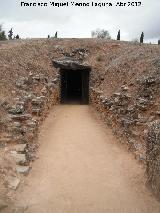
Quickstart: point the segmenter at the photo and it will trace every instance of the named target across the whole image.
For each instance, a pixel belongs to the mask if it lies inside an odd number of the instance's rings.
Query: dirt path
[[[41,146],[39,152],[39,159],[34,162],[32,171],[26,179],[24,184],[18,189],[17,204],[20,206],[29,206],[25,213],[160,213],[160,205],[150,194],[144,186],[144,172],[141,166],[134,160],[133,156],[126,151],[119,145],[118,146],[116,140],[112,135],[111,131],[106,129],[100,121],[94,117],[88,106],[66,105],[55,107],[46,120],[42,128],[40,138]]]

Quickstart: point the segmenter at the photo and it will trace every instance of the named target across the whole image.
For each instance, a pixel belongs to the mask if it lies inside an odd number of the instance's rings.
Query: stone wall
[[[117,137],[120,142],[124,144],[127,148],[133,152],[134,152],[136,158],[140,161],[144,163],[145,163],[146,159],[145,146],[143,141],[145,132],[141,132],[143,121],[141,117],[138,117],[138,114],[135,108],[131,105],[132,101],[131,97],[128,90],[128,87],[124,86],[122,86],[120,91],[116,93],[113,94],[110,98],[104,95],[102,91],[99,91],[92,88],[91,90],[91,94],[90,99],[91,99],[91,103],[96,109],[100,114],[107,126],[108,125],[111,129],[112,127],[113,134]]]
[[[4,112],[3,119],[0,120],[0,144],[1,148],[4,147],[5,152],[4,156],[12,162],[15,162],[15,167],[8,167],[13,171],[11,172],[7,171],[7,173],[3,172],[0,174],[3,180],[7,187],[15,190],[18,186],[21,180],[20,175],[27,175],[31,167],[31,162],[36,159],[36,152],[39,145],[36,140],[39,128],[40,125],[48,113],[50,108],[55,104],[59,103],[59,81],[57,77],[53,79],[41,74],[32,75],[31,71],[28,77],[20,77],[16,80],[15,84],[17,88],[10,101],[1,100],[0,105]],[[1,164],[0,167],[1,171],[5,171],[6,169],[4,164]]]
[[[146,154],[147,152],[147,167],[146,172],[148,177],[147,184],[149,187],[160,200],[160,120],[158,120],[151,123],[147,136],[147,141],[146,145],[147,149]]]
[[[106,95],[106,91],[101,88],[94,88],[94,85],[91,81],[90,100],[91,104],[93,105],[100,114],[106,124],[112,129],[113,133],[118,139],[122,143],[132,152],[134,153],[136,159],[143,163],[146,167],[147,180],[147,184],[151,189],[156,196],[160,199],[160,127],[160,107],[159,109],[160,103],[159,95],[160,93],[160,70],[159,68],[144,74],[138,77],[135,82],[130,85],[126,84],[127,85],[117,86],[117,91],[110,95]],[[108,86],[113,83],[108,81]],[[94,76],[94,70],[92,74]]]

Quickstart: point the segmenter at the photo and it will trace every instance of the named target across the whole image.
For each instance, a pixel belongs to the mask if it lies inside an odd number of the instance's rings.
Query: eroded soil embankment
[[[159,213],[160,209],[160,205],[150,194],[144,185],[144,174],[143,167],[134,160],[133,156],[124,150],[122,146],[118,145],[110,130],[104,126],[100,120],[93,115],[89,106],[67,105],[55,106],[41,128],[39,139],[40,146],[39,153],[39,159],[34,162],[32,171],[26,179],[24,184],[20,186],[17,192],[16,201],[17,209],[26,209],[25,213],[53,213],[53,211],[57,213],[83,213],[104,213],[108,212],[119,213],[123,212],[138,213]]]

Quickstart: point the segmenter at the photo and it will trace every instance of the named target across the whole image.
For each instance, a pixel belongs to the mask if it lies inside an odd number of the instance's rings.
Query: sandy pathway
[[[94,117],[88,106],[69,105],[55,107],[46,120],[41,129],[40,140],[41,145],[39,151],[39,159],[34,162],[32,171],[26,179],[24,184],[18,189],[17,202],[18,206],[29,206],[25,213],[160,213],[160,205],[150,194],[144,186],[144,172],[140,165],[134,160],[133,156],[126,151],[119,145],[117,145],[116,139],[112,136],[111,131],[106,129],[100,121]]]

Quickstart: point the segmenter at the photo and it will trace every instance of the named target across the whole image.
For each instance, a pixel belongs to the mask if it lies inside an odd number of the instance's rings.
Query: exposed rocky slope
[[[3,43],[0,51],[1,57],[0,64],[1,62],[1,78],[0,89],[1,93],[0,104],[0,174],[0,183],[1,191],[0,198],[4,207],[4,203],[3,198],[8,193],[6,187],[12,190],[16,190],[20,183],[23,175],[27,175],[31,167],[31,163],[36,157],[36,151],[38,147],[36,140],[39,125],[43,120],[47,113],[50,107],[58,102],[57,75],[52,71],[51,62],[46,54],[48,53],[45,49],[39,50],[38,46],[27,44],[20,43],[15,46],[14,42],[8,45],[3,49]],[[12,198],[14,194],[9,192],[8,197]],[[37,60],[33,59],[37,54]],[[40,58],[43,54],[44,58]]]
[[[5,181],[9,187],[13,188],[17,187],[21,178],[21,173],[26,174],[30,168],[30,161],[35,158],[34,152],[38,146],[35,141],[38,130],[38,126],[45,116],[52,104],[58,103],[59,97],[59,78],[57,70],[53,67],[52,60],[59,59],[63,57],[71,57],[92,66],[90,85],[90,94],[91,104],[99,111],[106,123],[112,127],[114,133],[129,149],[135,153],[135,156],[147,166],[148,184],[158,196],[160,193],[160,188],[159,184],[160,174],[157,172],[160,168],[160,155],[159,151],[160,143],[159,131],[160,101],[159,97],[160,89],[160,47],[156,45],[141,45],[133,43],[110,41],[91,39],[44,39],[40,40],[25,40],[6,42],[0,43],[0,133],[1,137],[0,142],[1,161],[6,157],[8,164],[1,163],[0,170],[1,180]],[[8,177],[6,174],[8,170],[12,172]],[[15,165],[9,167],[10,162]],[[4,194],[6,193],[4,188]]]

